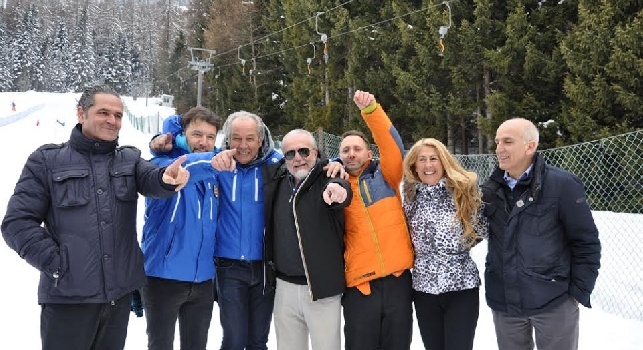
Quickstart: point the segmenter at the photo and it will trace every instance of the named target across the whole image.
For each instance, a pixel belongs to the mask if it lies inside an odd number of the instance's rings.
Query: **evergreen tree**
[[[33,83],[41,80],[40,74],[41,68],[39,67],[43,40],[41,36],[41,27],[38,18],[38,12],[34,4],[30,4],[25,12],[18,6],[13,13],[17,15],[22,15],[22,21],[16,25],[13,36],[14,38],[11,49],[11,57],[12,75],[14,78],[14,87],[19,91],[25,91],[33,88]]]
[[[504,32],[504,25],[507,14],[503,3],[491,0],[474,0],[473,21],[471,28],[476,30],[476,34],[465,34],[471,38],[475,38],[476,45],[474,47],[479,47],[480,52],[474,51],[473,55],[479,62],[481,66],[478,73],[481,77],[482,82],[480,87],[476,89],[477,103],[476,109],[478,130],[478,153],[488,153],[493,148],[495,129],[497,124],[493,120],[493,114],[488,102],[493,98],[492,94],[494,90],[495,84],[494,78],[495,74],[489,57],[493,57],[498,48],[506,39]]]
[[[393,105],[388,101],[383,101],[390,115],[396,118],[395,123],[406,145],[410,147],[417,139],[430,136],[441,140],[447,145],[446,111],[447,93],[449,89],[448,71],[443,61],[448,58],[452,61],[458,50],[453,46],[453,39],[457,37],[453,29],[445,39],[448,50],[444,56],[440,56],[441,50],[439,43],[439,26],[448,26],[452,20],[445,6],[431,6],[433,2],[425,1],[398,5],[394,7],[395,15],[400,18],[394,21],[395,27],[394,37],[399,45],[395,50],[382,52],[384,63],[389,66],[395,80],[395,88],[390,91],[398,102]],[[426,10],[413,13],[416,8],[426,8]]]
[[[186,112],[197,104],[196,97],[196,89],[194,88],[193,79],[189,74],[193,71],[188,70],[188,61],[189,53],[184,32],[179,32],[178,36],[173,43],[173,50],[169,59],[168,70],[172,72],[167,79],[170,87],[173,89],[170,91],[174,97],[174,103],[177,113],[181,114]]]
[[[131,75],[131,64],[130,49],[126,38],[123,33],[119,33],[113,40],[108,51],[104,57],[105,61],[102,67],[102,77],[105,83],[113,87],[119,94],[129,94],[130,90]]]
[[[155,46],[155,59],[153,71],[155,93],[170,93],[171,89],[168,82],[169,76],[175,73],[168,69],[169,58],[173,49],[172,44],[177,36],[177,33],[183,25],[179,22],[183,15],[179,10],[173,0],[164,0],[157,3],[160,12],[155,23],[158,28],[158,39]]]
[[[537,3],[525,1],[514,1],[508,3],[506,24],[504,30],[505,41],[495,50],[486,52],[486,57],[493,72],[493,93],[487,97],[487,107],[493,116],[491,131],[495,129],[500,123],[509,118],[522,117],[530,120],[539,126],[552,121],[557,122],[562,108],[561,103],[563,94],[561,82],[565,71],[565,64],[560,53],[557,43],[564,36],[570,20],[575,18],[575,5],[569,2],[557,3]],[[540,141],[541,147],[547,148],[556,144],[557,132],[543,133]]]
[[[124,33],[119,33],[117,40],[117,47],[118,53],[117,60],[113,62],[117,79],[115,80],[116,84],[114,87],[119,94],[130,94],[131,89],[132,71],[133,67],[132,60],[132,50]]]
[[[71,59],[71,50],[66,28],[65,23],[61,20],[58,24],[58,29],[51,41],[51,45],[46,52],[46,58],[44,74],[47,85],[47,90],[57,92],[65,92],[69,89],[68,82],[68,73],[67,68],[69,67]]]
[[[319,83],[322,77],[319,67],[321,48],[318,51],[319,44],[315,43],[317,37],[314,26],[314,20],[310,20],[311,14],[315,14],[319,7],[316,1],[284,0],[282,8],[286,26],[293,27],[281,33],[278,45],[264,45],[271,47],[271,52],[283,52],[280,57],[286,73],[283,78],[284,90],[286,102],[283,107],[283,111],[288,117],[284,126],[288,129],[279,131],[283,133],[294,128],[302,128],[313,130],[320,126],[325,128],[329,126],[322,122],[321,117],[324,109],[322,92]],[[308,19],[300,25],[293,25],[298,22]]]
[[[72,39],[71,50],[70,72],[67,83],[70,89],[77,92],[81,91],[86,86],[94,82],[96,78],[97,61],[94,43],[92,23],[89,20],[88,8],[84,7],[80,12],[79,20],[75,31],[76,35]]]
[[[10,63],[10,57],[9,44],[10,40],[5,24],[4,14],[2,9],[0,9],[0,92],[4,92],[11,91],[13,87],[12,83],[14,79],[11,74],[12,74]]]
[[[642,54],[643,46],[641,27],[642,8],[639,0],[603,0],[599,1],[579,0],[579,21],[568,37],[563,40],[561,45],[562,53],[569,70],[564,82],[566,100],[562,115],[564,125],[565,137],[572,142],[578,142],[596,139],[642,127],[641,112],[643,104],[641,98],[641,83],[643,72]]]

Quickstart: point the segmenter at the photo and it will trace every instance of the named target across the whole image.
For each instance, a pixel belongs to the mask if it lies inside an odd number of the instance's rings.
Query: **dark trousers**
[[[112,303],[96,304],[41,304],[41,337],[43,350],[123,350],[125,343],[130,311],[130,306],[132,295],[128,294]]]
[[[406,270],[399,278],[392,275],[370,281],[371,295],[364,295],[355,287],[347,288],[342,299],[345,324],[345,350],[406,350],[410,349],[412,334],[412,289],[410,272]]]
[[[251,262],[230,259],[216,258],[218,303],[220,311],[220,321],[223,331],[221,350],[266,350],[274,302],[275,290],[264,291],[263,278],[263,265],[261,261]]]
[[[472,349],[479,312],[479,288],[448,292],[437,295],[414,291],[414,301],[418,325],[424,346],[426,350],[463,350]]]
[[[205,350],[213,311],[214,297],[213,291],[214,285],[213,279],[200,283],[193,283],[152,277],[148,277],[146,286],[142,290],[142,295],[147,324],[148,350],[173,350],[176,323],[178,318],[179,325],[180,345],[182,350]]]

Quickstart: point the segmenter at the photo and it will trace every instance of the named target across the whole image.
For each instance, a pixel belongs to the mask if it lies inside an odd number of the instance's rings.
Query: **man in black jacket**
[[[314,136],[309,132],[298,128],[288,133],[283,139],[282,148],[285,157],[279,163],[265,167],[264,182],[265,227],[266,231],[264,257],[273,274],[270,283],[276,283],[274,318],[278,348],[282,350],[308,349],[309,335],[313,350],[339,350],[341,346],[341,296],[345,289],[344,262],[344,217],[343,208],[351,202],[352,194],[349,182],[340,178],[328,178],[322,168],[329,161],[320,159]]]
[[[489,219],[489,236],[485,275],[486,300],[492,311],[499,350],[532,350],[534,346],[533,330],[538,350],[570,350],[578,348],[579,324],[578,302],[590,308],[590,296],[598,275],[601,248],[596,227],[585,194],[582,182],[570,172],[546,164],[542,156],[536,152],[538,141],[538,131],[534,124],[525,119],[515,118],[506,121],[498,128],[495,139],[499,166],[482,187],[485,208],[484,213]]]
[[[145,284],[143,256],[137,241],[136,224],[137,193],[157,198],[170,197],[187,183],[190,174],[180,166],[184,159],[179,159],[167,168],[159,168],[141,158],[139,150],[133,147],[118,147],[118,136],[123,115],[123,103],[117,93],[105,86],[95,86],[84,91],[78,102],[77,111],[78,124],[72,131],[69,141],[58,145],[43,145],[29,156],[9,202],[1,228],[6,243],[30,264],[41,272],[37,299],[41,307],[41,334],[43,350],[85,350],[89,349],[118,350],[124,347],[127,330],[132,292]]]

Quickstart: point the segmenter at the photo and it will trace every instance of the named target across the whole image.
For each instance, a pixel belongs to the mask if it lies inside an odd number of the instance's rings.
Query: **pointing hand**
[[[345,201],[347,197],[347,190],[340,185],[336,183],[329,183],[323,193],[323,199],[325,203],[329,205],[333,203],[341,203]]]
[[[231,150],[226,150],[219,153],[211,159],[211,164],[213,168],[219,171],[234,171],[236,167],[236,163],[233,157],[236,152],[236,149],[229,149]]]
[[[160,135],[156,137],[151,141],[150,148],[155,152],[170,152],[173,148],[173,136],[169,131],[168,133]]]
[[[183,155],[175,160],[171,165],[166,168],[162,177],[162,181],[167,184],[173,185],[177,185],[175,191],[180,191],[187,183],[189,179],[189,172],[183,167],[180,165],[187,159],[187,155]]]

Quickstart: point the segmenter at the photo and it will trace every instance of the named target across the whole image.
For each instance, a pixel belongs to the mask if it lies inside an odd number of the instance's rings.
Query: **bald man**
[[[583,183],[574,175],[562,169],[548,165],[537,151],[539,136],[537,127],[527,119],[515,118],[500,124],[495,138],[498,167],[482,187],[483,201],[487,204],[484,211],[489,220],[489,238],[485,277],[486,300],[492,311],[499,350],[533,350],[534,340],[532,335],[535,331],[535,342],[539,350],[569,350],[578,348],[579,324],[579,303],[590,308],[590,296],[598,275],[601,248],[596,227],[585,195]]]

